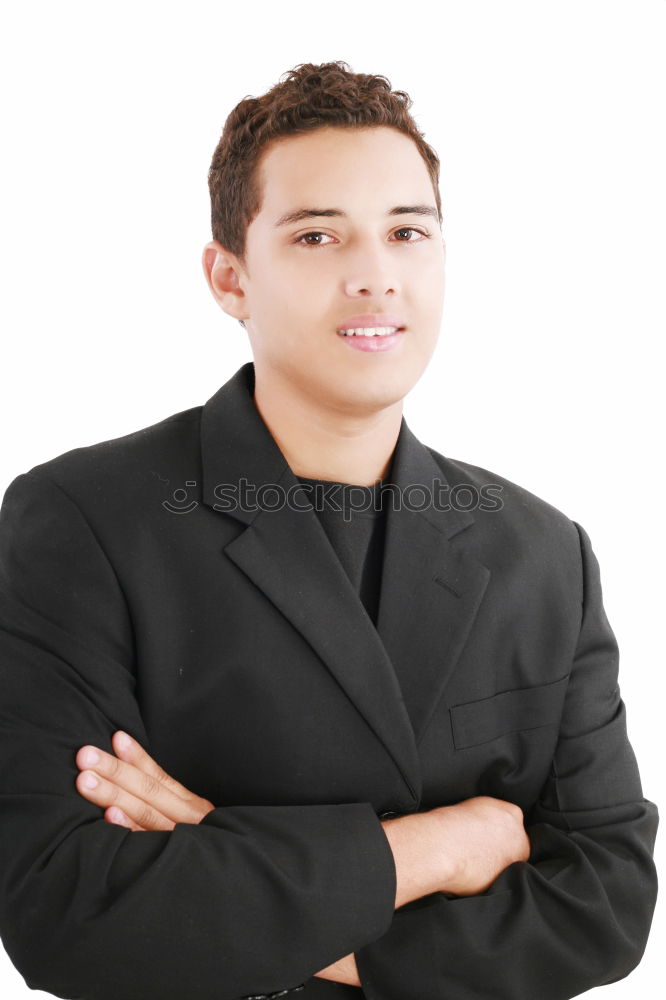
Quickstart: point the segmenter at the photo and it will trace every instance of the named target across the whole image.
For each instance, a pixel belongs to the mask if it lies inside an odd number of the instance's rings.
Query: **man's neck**
[[[293,394],[287,395],[258,382],[255,387],[254,400],[256,407],[294,474],[300,477],[370,486],[387,476],[400,429],[402,414],[402,400],[374,413],[359,415],[324,410],[314,402]]]

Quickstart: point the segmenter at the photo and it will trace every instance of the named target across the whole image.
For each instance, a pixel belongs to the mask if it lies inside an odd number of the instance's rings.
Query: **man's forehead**
[[[440,219],[434,203],[432,182],[425,164],[413,140],[392,128],[358,129],[323,128],[307,134],[282,138],[270,146],[261,160],[258,177],[262,190],[262,215],[266,224],[275,229],[310,218],[325,217],[346,219],[360,211],[365,215],[395,216],[413,214]]]

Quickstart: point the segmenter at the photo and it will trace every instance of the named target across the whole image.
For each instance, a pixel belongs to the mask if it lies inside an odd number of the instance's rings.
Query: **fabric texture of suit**
[[[544,501],[492,472],[444,457],[416,440],[403,418],[391,472],[397,489],[444,482],[459,499],[447,509],[409,507],[388,510],[377,628],[372,624],[313,511],[274,501],[266,488],[261,507],[232,506],[230,498],[240,482],[297,488],[297,481],[252,401],[254,367],[248,362],[205,403],[126,436],[67,452],[16,477],[5,492],[0,519],[0,932],[8,954],[31,987],[82,1000],[225,1000],[307,984],[295,997],[364,995],[370,1000],[561,1000],[628,975],[643,955],[657,893],[653,851],[658,811],[643,795],[618,684],[618,651],[603,606],[598,564],[584,529]],[[424,811],[481,794],[509,800],[522,807],[531,844],[530,861],[511,864],[484,893],[462,898],[434,892],[394,911],[396,872],[379,816]],[[111,735],[126,729],[172,776],[217,807],[199,824],[137,834],[111,824],[76,791],[76,750],[91,743],[113,754]],[[355,953],[363,989],[339,987],[312,976],[350,951]],[[501,504],[461,508],[490,484],[500,487]]]

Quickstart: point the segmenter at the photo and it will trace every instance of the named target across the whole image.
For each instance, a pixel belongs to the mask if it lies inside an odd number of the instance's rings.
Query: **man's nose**
[[[370,247],[366,246],[358,249],[354,255],[350,255],[345,262],[344,280],[345,292],[349,295],[356,296],[360,295],[379,296],[400,291],[400,278],[397,272],[398,267],[397,262],[391,256],[391,247]]]

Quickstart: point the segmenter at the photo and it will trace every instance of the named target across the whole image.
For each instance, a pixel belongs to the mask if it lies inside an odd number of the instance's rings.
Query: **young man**
[[[603,609],[598,565],[585,531],[547,503],[496,474],[447,458],[418,442],[403,420],[402,403],[429,363],[441,325],[445,262],[436,156],[413,124],[407,97],[384,80],[332,64],[299,66],[262,98],[243,100],[229,117],[210,170],[214,238],[203,251],[204,274],[220,307],[247,330],[253,357],[208,402],[118,439],[70,451],[15,478],[4,496],[0,537],[3,710],[1,931],[7,951],[30,987],[93,1000],[201,1000],[276,995],[368,997],[372,1000],[439,1000],[443,997],[561,1000],[628,975],[643,954],[656,896],[653,850],[658,811],[643,795],[617,683],[617,646]]]

